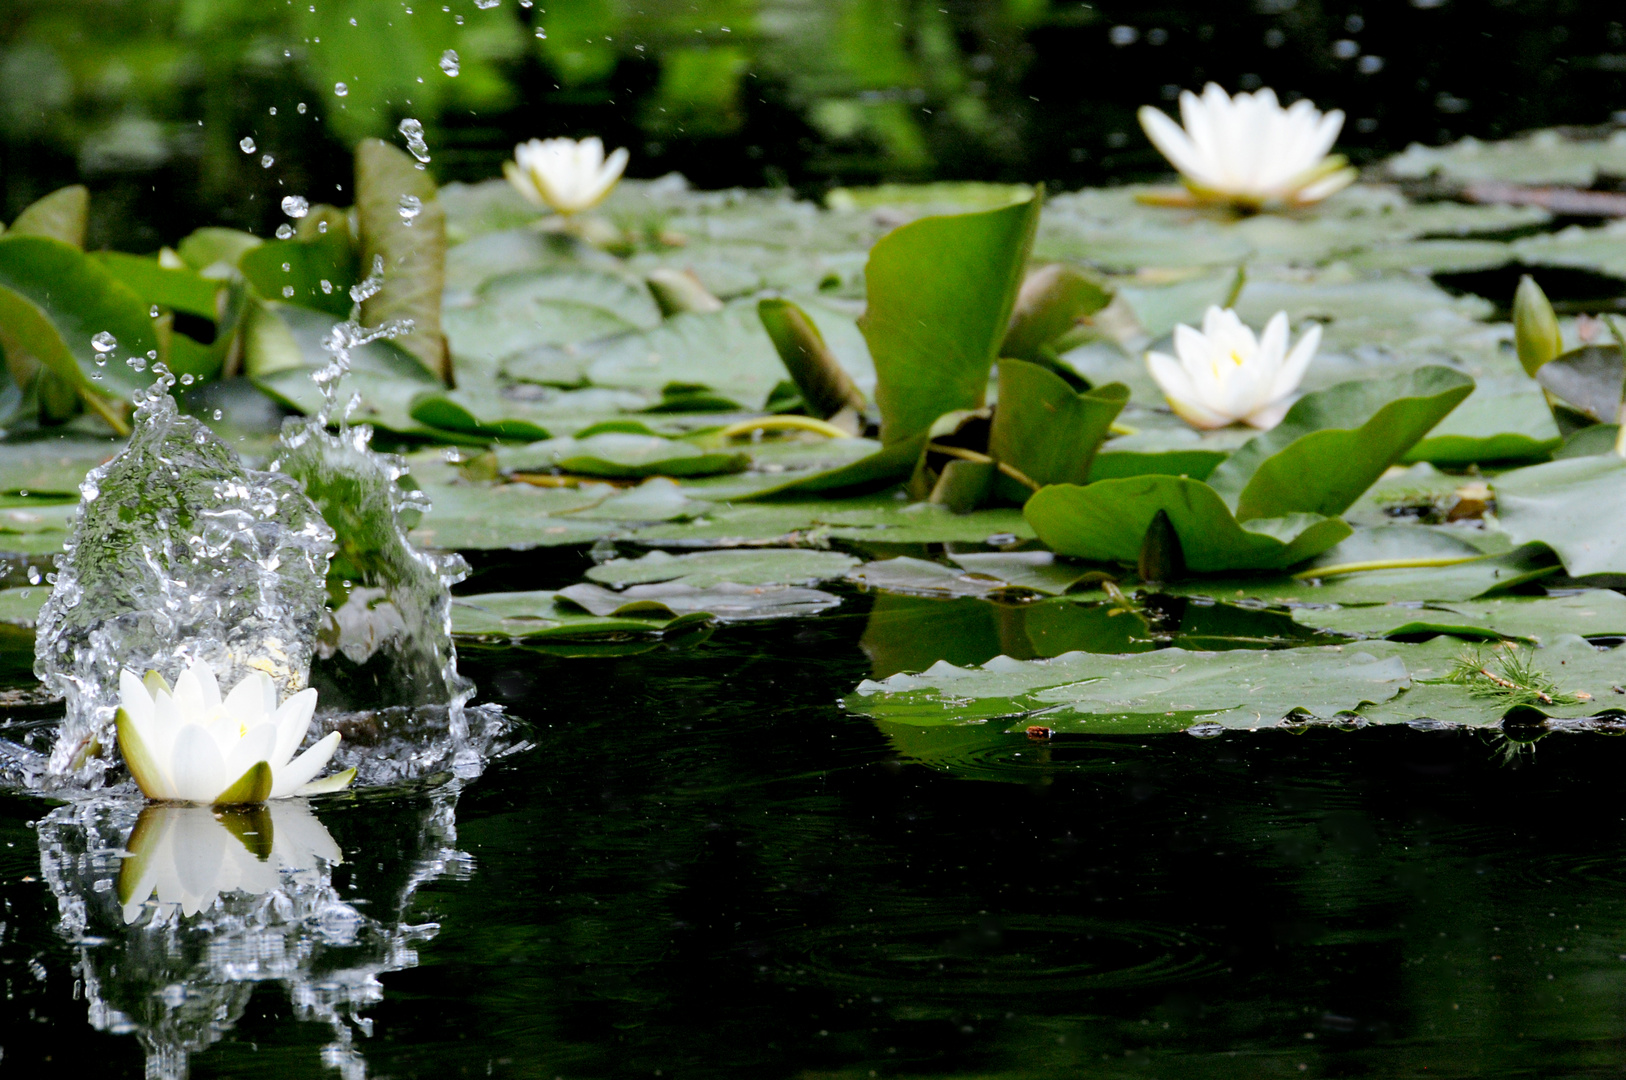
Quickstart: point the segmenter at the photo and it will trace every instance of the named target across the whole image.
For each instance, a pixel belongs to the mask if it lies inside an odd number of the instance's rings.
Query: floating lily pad
[[[1474,639],[1513,638],[1540,643],[1568,633],[1586,636],[1626,636],[1626,597],[1609,590],[1590,590],[1579,594],[1559,597],[1506,597],[1439,605],[1389,604],[1331,609],[1295,608],[1294,617],[1304,625],[1359,637],[1405,637],[1441,634]]]
[[[908,557],[900,557],[866,564],[851,569],[846,575],[848,579],[871,589],[903,594],[948,597],[980,597],[1006,590],[1009,586],[1002,580],[945,566],[939,563]]]
[[[1067,654],[1053,659],[1020,661],[1002,656],[970,670],[942,662],[920,674],[899,674],[880,681],[865,680],[845,701],[852,712],[880,720],[926,726],[997,722],[1006,727],[1038,724],[1058,732],[1131,733],[1184,730],[1199,722],[1246,729],[1276,725],[1285,718],[1330,720],[1369,704],[1384,703],[1412,685],[1405,663],[1396,654],[1377,655],[1359,645],[1268,651],[1191,652],[1175,648],[1125,655]]]
[[[1099,581],[1101,576],[1094,568],[1059,558],[1049,550],[949,554],[949,558],[968,572],[1000,580],[1008,585],[1054,595],[1067,593],[1082,583]]]
[[[561,590],[558,595],[599,616],[625,616],[643,613],[663,613],[670,617],[694,613],[706,613],[724,622],[810,616],[839,605],[839,598],[823,591],[787,585],[766,585],[752,586],[723,582],[707,588],[700,588],[681,582],[632,585],[625,590],[613,591],[594,584],[580,583]]]
[[[661,582],[680,582],[702,590],[728,581],[740,585],[803,584],[840,578],[859,562],[855,557],[836,552],[804,549],[753,548],[697,552],[677,555],[657,550],[635,559],[613,559],[587,571],[587,579],[603,585],[620,586]]]
[[[1626,488],[1626,461],[1612,454],[1558,460],[1505,473],[1491,481],[1497,503],[1499,527],[1516,543],[1543,542],[1555,551],[1572,577],[1626,572],[1626,504],[1620,496]]]
[[[1626,175],[1626,139],[1619,132],[1604,140],[1575,140],[1550,129],[1503,141],[1489,143],[1469,137],[1444,147],[1426,147],[1414,143],[1403,153],[1387,160],[1382,167],[1389,175],[1403,179],[1420,179],[1433,176],[1452,182],[1492,180],[1526,184],[1566,184],[1589,188],[1601,172],[1615,176]]]
[[[744,471],[750,464],[750,456],[742,453],[710,453],[692,444],[651,435],[605,432],[580,439],[564,438],[541,441],[527,446],[498,451],[498,459],[503,468],[511,472],[545,472],[557,470],[573,474],[611,478],[635,478],[659,475],[678,476],[705,476]]]
[[[561,600],[558,591],[477,594],[454,598],[452,606],[452,633],[461,636],[497,638],[510,640],[577,639],[629,634],[645,635],[676,630],[710,621],[700,613],[677,616],[652,612],[630,615],[598,615],[587,612],[577,603]]]
[[[542,270],[501,275],[483,284],[471,305],[448,308],[444,315],[446,330],[453,352],[460,360],[493,363],[511,355],[542,346],[558,346],[651,329],[660,324],[660,313],[643,283],[615,274],[582,270]]]

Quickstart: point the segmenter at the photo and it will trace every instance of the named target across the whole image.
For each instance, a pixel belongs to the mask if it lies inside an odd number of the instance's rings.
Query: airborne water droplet
[[[290,239],[294,234],[293,228],[287,223],[280,224],[274,233],[276,237],[283,240]]]
[[[155,319],[159,317],[161,312],[160,307],[156,304],[152,304],[149,309],[149,316]]]
[[[501,0],[474,0],[476,8],[483,10],[488,10],[497,7]]]
[[[260,162],[262,168],[270,168],[275,160],[273,156],[269,154],[266,154],[261,157]]]
[[[347,95],[349,91],[348,85],[343,82],[336,82],[334,88],[334,92],[336,96],[343,97]]]
[[[422,201],[419,197],[412,195],[402,195],[399,202],[399,214],[405,225],[412,226],[415,220],[422,213]]]
[[[137,372],[145,371],[147,364],[147,358],[138,356],[131,356],[126,361],[127,365],[133,370]]]
[[[117,340],[110,332],[102,331],[94,335],[91,340],[92,347],[99,353],[108,353],[117,347]]]
[[[460,63],[458,55],[455,50],[447,49],[439,60],[439,68],[449,77],[456,77],[460,71]]]
[[[431,159],[428,146],[424,138],[424,130],[421,122],[413,117],[402,120],[398,126],[398,131],[406,138],[408,149],[420,163],[428,163]]]
[[[327,295],[331,295],[334,289],[332,282],[324,278],[319,281],[322,292]]]
[[[309,202],[305,197],[297,195],[287,195],[281,201],[281,207],[284,213],[291,218],[297,219],[305,217],[309,210]]]
[[[252,154],[257,149],[257,145],[252,137],[246,136],[240,140],[238,145],[244,154]]]
[[[285,285],[282,289],[282,295],[286,298],[291,299],[295,294],[295,288],[291,285]]]
[[[535,31],[535,38],[544,40],[548,37],[544,27],[538,26]]]

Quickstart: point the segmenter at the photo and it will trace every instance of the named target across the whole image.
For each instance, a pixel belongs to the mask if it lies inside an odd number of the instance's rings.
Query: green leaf
[[[448,309],[443,316],[450,344],[458,361],[490,364],[539,347],[568,345],[651,329],[661,324],[660,314],[644,285],[619,274],[582,270],[563,271],[549,270],[502,275],[483,284],[473,305]]]
[[[635,478],[659,475],[678,476],[703,476],[742,471],[750,465],[749,455],[738,453],[709,453],[692,444],[659,437],[607,432],[582,439],[564,438],[542,441],[525,447],[499,450],[499,461],[504,469],[513,472],[544,472],[556,469],[573,474],[613,478]]]
[[[161,265],[155,258],[108,251],[93,253],[91,257],[105,267],[111,275],[129,287],[144,301],[215,321],[220,317],[218,297],[225,284],[217,279],[207,278],[189,268],[169,268]]]
[[[1067,654],[1053,659],[1021,661],[1000,657],[971,670],[941,663],[922,674],[901,674],[861,684],[845,701],[849,711],[876,719],[924,726],[995,722],[1018,728],[1034,723],[1065,733],[1133,733],[1182,730],[1200,722],[1247,729],[1277,725],[1286,718],[1329,720],[1365,705],[1386,702],[1412,685],[1405,663],[1397,655],[1378,656],[1364,646],[1331,646],[1280,650],[1240,650],[1212,653],[1173,648],[1128,655]]]
[[[493,638],[505,640],[577,640],[626,635],[655,636],[664,632],[711,622],[707,616],[693,614],[677,617],[652,611],[636,615],[598,616],[584,611],[578,604],[559,601],[560,594],[554,591],[475,594],[454,598],[451,611],[453,633],[460,636]]]
[[[1041,348],[1071,330],[1083,319],[1107,306],[1112,297],[1111,291],[1098,276],[1064,264],[1052,264],[1029,274],[1020,288],[1009,325],[999,356],[1032,361],[1039,356]]]
[[[1626,460],[1612,454],[1564,459],[1503,473],[1490,482],[1496,497],[1499,527],[1518,544],[1538,541],[1551,547],[1572,577],[1604,573],[1626,573],[1626,501],[1621,498],[1626,486]]]
[[[159,342],[146,306],[130,288],[117,280],[103,265],[67,243],[46,238],[7,234],[0,238],[0,329],[63,381],[87,394],[121,399],[151,380],[129,369],[124,360],[158,348]],[[103,332],[114,336],[117,346],[105,354],[94,347],[91,340]]]
[[[243,274],[262,297],[323,312],[338,320],[347,319],[352,306],[349,290],[357,281],[356,255],[347,231],[331,229],[308,239],[291,239],[268,242],[243,252],[238,264]]]
[[[1196,573],[1211,573],[1232,570],[1281,570],[1320,553],[1350,534],[1350,527],[1339,519],[1303,512],[1239,523],[1214,489],[1201,482],[1179,477],[1151,475],[1095,482],[1087,486],[1056,485],[1042,489],[1027,502],[1023,513],[1041,538],[1055,552],[1083,559],[1132,565],[1137,563],[1147,531],[1160,510],[1164,512],[1180,541],[1186,567]]]
[[[776,298],[764,298],[758,302],[758,314],[797,390],[813,415],[822,419],[829,418],[844,408],[862,410],[865,403],[861,392],[825,342],[816,325],[800,307],[790,301]]]
[[[1480,380],[1471,395],[1403,456],[1403,463],[1425,461],[1444,466],[1459,468],[1478,463],[1519,463],[1545,460],[1562,444],[1562,437],[1543,396],[1527,378]]]
[[[1395,637],[1443,634],[1472,639],[1513,638],[1537,643],[1554,639],[1563,634],[1580,634],[1584,636],[1626,636],[1626,597],[1610,590],[1593,590],[1561,597],[1506,597],[1419,607],[1414,604],[1387,604],[1339,608],[1295,608],[1294,618],[1304,625],[1359,637]]]
[[[1256,436],[1217,467],[1207,480],[1241,521],[1297,513],[1337,516],[1349,507],[1474,388],[1474,380],[1453,369],[1433,365],[1387,378],[1342,383],[1299,399],[1276,428]]]
[[[1616,423],[1620,413],[1626,369],[1618,346],[1589,345],[1566,353],[1542,365],[1535,377],[1540,386],[1588,420],[1600,423]]]
[[[776,584],[808,584],[823,580],[839,579],[859,563],[857,559],[839,552],[777,548],[749,548],[698,552],[676,555],[657,550],[635,559],[613,559],[587,570],[586,578],[598,584],[617,586],[663,582],[679,582],[697,589],[706,589],[725,582],[749,586]]]
[[[216,227],[205,227],[194,231],[179,243],[176,250],[179,257],[191,267],[210,276],[223,276],[227,273],[234,272],[245,254],[264,243],[260,238],[238,230]]]
[[[89,198],[88,189],[82,185],[71,185],[57,190],[43,197],[24,209],[13,223],[10,230],[11,235],[48,237],[83,250],[88,222]]]
[[[527,420],[514,418],[482,419],[459,398],[459,391],[429,390],[415,395],[409,402],[408,411],[412,419],[428,427],[473,436],[507,441],[530,442],[552,438],[548,430]]]
[[[875,400],[882,414],[882,440],[886,445],[906,441],[925,431],[944,413],[982,406],[992,365],[1005,335],[1038,219],[1042,195],[1040,191],[1028,202],[982,213],[921,219],[887,234],[871,251],[866,270],[868,307],[860,324],[878,373]]]
[[[445,214],[438,201],[435,183],[406,153],[380,140],[366,139],[356,146],[356,203],[363,272],[368,272],[381,258],[385,283],[379,293],[362,303],[363,323],[373,327],[397,319],[411,319],[413,332],[399,339],[403,348],[418,358],[425,368],[447,383],[453,382],[449,356],[440,320],[446,255]],[[408,200],[416,200],[418,213],[410,222],[401,213]]]
[[[1457,602],[1510,592],[1530,586],[1562,569],[1550,549],[1534,543],[1507,553],[1449,565],[1377,570],[1342,574],[1325,578],[1244,578],[1195,581],[1164,585],[1164,591],[1180,595],[1209,597],[1218,600],[1250,600],[1289,604],[1344,605],[1395,602]]]
[[[1040,486],[1065,483],[1083,484],[1089,481],[1093,460],[1112,423],[1129,398],[1129,389],[1118,382],[1079,393],[1053,372],[1035,364],[1009,359],[999,362],[999,395],[989,440],[989,455],[1012,466]]]
[[[841,601],[831,594],[810,588],[782,585],[747,586],[726,582],[700,589],[682,582],[633,585],[619,592],[588,583],[580,583],[560,590],[558,595],[598,616],[626,616],[650,613],[671,617],[702,612],[721,621],[739,621],[810,616],[838,605]]]

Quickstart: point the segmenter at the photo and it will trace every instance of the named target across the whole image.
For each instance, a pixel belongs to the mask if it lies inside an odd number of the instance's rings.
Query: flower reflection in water
[[[407,862],[376,895],[334,885],[331,870],[344,859],[339,844],[303,800],[286,800],[251,809],[229,810],[189,806],[149,806],[110,798],[61,806],[38,823],[41,869],[59,904],[58,932],[76,948],[75,976],[82,981],[91,1023],[97,1030],[136,1034],[147,1052],[147,1077],[176,1080],[187,1076],[191,1058],[232,1031],[259,983],[276,982],[285,986],[297,1020],[326,1022],[334,1036],[321,1052],[322,1061],[348,1080],[366,1076],[366,1065],[354,1039],[371,1034],[371,1021],[360,1014],[383,997],[381,974],[417,966],[416,943],[434,936],[437,924],[414,925],[402,919],[419,886],[444,875],[467,877],[469,857],[456,849],[455,794],[444,792],[417,806],[415,840],[407,829],[399,850]]]

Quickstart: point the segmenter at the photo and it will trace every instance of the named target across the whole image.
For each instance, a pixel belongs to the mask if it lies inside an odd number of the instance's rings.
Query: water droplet
[[[307,105],[303,102],[301,102],[296,105],[296,112],[301,115],[307,114]]]
[[[430,161],[429,149],[423,136],[424,130],[420,121],[413,118],[402,119],[397,130],[406,138],[409,151],[421,164]]]
[[[244,154],[252,154],[257,149],[257,145],[252,137],[246,136],[240,140],[238,145]]]
[[[42,579],[38,568],[34,566],[29,566],[27,573],[27,580],[32,585],[38,585]],[[21,494],[27,495],[26,491]]]
[[[291,299],[295,294],[295,288],[291,285],[285,285],[282,289],[282,294],[284,298]]]
[[[547,37],[546,29],[538,25],[535,30],[535,38],[545,40]]]
[[[275,236],[279,239],[285,240],[291,238],[294,234],[293,228],[287,223],[280,224],[275,232]]]
[[[348,86],[343,82],[336,82],[334,88],[335,95],[339,97],[343,97],[347,95],[349,91]]]
[[[411,226],[422,211],[422,201],[419,197],[412,195],[403,195],[399,202],[399,214],[405,225]]]
[[[319,281],[322,292],[327,295],[331,295],[334,288],[332,282],[324,278]]]
[[[269,109],[269,115],[276,116],[278,112],[277,107],[271,106]]]
[[[160,317],[161,312],[159,306],[156,304],[152,304],[149,309],[149,316],[155,319]]]
[[[134,371],[139,372],[146,370],[148,362],[146,357],[132,356],[126,360],[127,365]]]
[[[488,10],[497,7],[501,0],[474,0],[476,8],[483,10]]]
[[[219,421],[223,419],[223,409],[215,408],[212,413],[212,420]]]
[[[281,264],[281,268],[284,273],[290,273],[292,269],[290,262],[285,262]]]
[[[275,160],[273,156],[269,154],[266,154],[261,157],[260,162],[262,168],[270,168]]]
[[[157,360],[158,356],[157,349],[147,350],[146,356],[148,360]]]
[[[443,54],[439,62],[440,69],[449,77],[456,77],[460,71],[460,63],[458,55],[455,50],[448,49]]]
[[[287,216],[297,219],[305,217],[309,211],[309,202],[305,197],[297,195],[288,195],[281,200],[281,208]]]
[[[317,224],[317,230],[319,235],[324,235],[328,232],[329,224],[326,220],[320,220]]]
[[[533,7],[533,0],[518,0],[520,8],[529,9]]]
[[[92,347],[99,353],[108,353],[117,347],[117,340],[110,332],[102,331],[94,335],[91,340]]]

